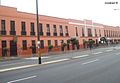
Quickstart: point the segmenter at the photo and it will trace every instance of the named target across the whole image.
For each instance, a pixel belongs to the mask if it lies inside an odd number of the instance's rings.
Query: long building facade
[[[0,6],[0,51],[1,57],[8,56],[17,56],[26,57],[31,55],[32,54],[36,54],[38,50],[37,38],[38,34],[40,35],[40,49],[41,53],[47,53],[48,51],[48,46],[51,45],[53,46],[52,51],[61,51],[61,47],[63,43],[67,43],[71,38],[74,38],[78,40],[78,44],[79,48],[83,48],[84,46],[83,47],[84,40],[88,41],[90,39],[94,40],[96,45],[98,42],[99,44],[100,38],[104,37],[109,40],[110,43],[119,43],[120,41],[120,28],[118,27],[111,26],[98,23],[94,22],[91,20],[86,20],[88,19],[83,20],[67,19],[54,17],[42,15],[39,15],[39,33],[38,32],[37,34],[36,19],[36,15],[34,14],[23,12],[17,11],[17,8],[2,6]],[[71,43],[69,49],[66,46],[65,50],[72,50],[72,46]]]

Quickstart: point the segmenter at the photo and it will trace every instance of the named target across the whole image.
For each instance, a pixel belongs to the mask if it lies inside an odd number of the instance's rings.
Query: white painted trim
[[[87,26],[91,26],[101,28],[105,28],[102,26],[97,26],[93,24],[94,25],[85,24],[84,22],[84,24],[72,22],[67,22],[70,24],[78,25],[85,26],[86,25]]]

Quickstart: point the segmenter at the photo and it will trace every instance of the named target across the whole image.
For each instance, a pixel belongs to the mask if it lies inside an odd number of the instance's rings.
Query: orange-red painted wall
[[[83,20],[67,19],[54,17],[42,15],[39,15],[39,23],[42,23],[43,27],[43,36],[40,36],[40,40],[44,40],[44,46],[46,48],[42,49],[41,50],[42,54],[44,51],[44,53],[48,52],[47,48],[48,44],[48,40],[51,40],[51,44],[54,46],[55,46],[55,42],[53,41],[57,40],[58,42],[58,46],[60,47],[55,47],[51,50],[55,51],[59,51],[61,50],[60,45],[61,47],[61,40],[64,40],[65,44],[69,38],[75,38],[79,40],[79,44],[81,48],[83,44],[83,39],[85,40],[94,39],[92,40],[97,40],[101,37],[105,37],[105,36],[106,33],[104,31],[107,30],[109,31],[107,32],[111,32],[106,34],[110,34],[109,36],[106,36],[107,37],[113,40],[117,39],[118,41],[120,38],[120,28],[118,27],[111,26],[105,25],[98,23],[96,23],[91,20],[86,20],[88,19]],[[7,44],[8,51],[9,50],[10,50],[10,40],[13,40],[14,36],[15,35],[10,35],[10,22],[11,20],[15,21],[15,28],[17,39],[17,48],[19,48],[23,47],[22,42],[22,40],[27,40],[27,50],[23,50],[19,56],[23,55],[26,56],[30,56],[30,54],[32,54],[30,47],[32,43],[30,42],[33,40],[35,40],[36,46],[37,48],[37,36],[36,19],[36,15],[34,14],[17,11],[17,9],[12,7],[0,6],[0,21],[3,20],[5,20],[6,35],[1,35],[0,40],[0,54],[3,54],[2,53],[2,46],[1,41],[6,40]],[[24,36],[21,35],[21,23],[23,20],[26,24],[26,35]],[[30,33],[30,23],[32,22],[34,23],[35,31],[35,36],[31,36]],[[46,28],[46,24],[49,24],[50,26],[50,36],[46,36],[47,29]],[[57,32],[57,36],[54,36],[53,33],[53,25],[56,25]],[[63,36],[60,36],[60,32],[59,25],[62,25],[63,31]],[[65,36],[66,32],[65,26],[68,26],[68,32],[69,36]],[[88,34],[88,29],[91,29],[92,37],[89,37]],[[82,27],[84,30],[84,35],[86,36],[82,36]],[[11,55],[10,54],[10,51],[9,51],[8,52],[7,56]],[[112,36],[112,35],[112,31],[115,35],[116,36]],[[1,21],[0,23],[0,32],[1,30]],[[76,35],[76,29],[77,27],[77,31],[78,35]],[[17,54],[19,54],[18,52],[17,50]],[[96,32],[95,30],[96,28]],[[96,34],[98,35],[95,35]],[[37,53],[37,50],[36,51]],[[0,55],[1,56],[3,55]]]

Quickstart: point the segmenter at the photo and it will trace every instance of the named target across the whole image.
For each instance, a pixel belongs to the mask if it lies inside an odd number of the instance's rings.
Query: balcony
[[[43,32],[39,32],[40,36],[43,36]]]
[[[92,34],[88,34],[88,37],[92,37]]]
[[[67,36],[69,36],[69,33],[64,34]]]
[[[86,34],[82,33],[82,37],[85,37],[85,35]]]
[[[21,35],[26,35],[26,31],[21,31]]]
[[[50,36],[50,32],[46,32],[46,35],[49,36]]]
[[[16,31],[10,31],[10,35],[16,35]]]
[[[57,33],[55,32],[54,31],[53,36],[57,36]]]
[[[4,30],[5,31],[1,31],[1,35],[6,35],[6,31]]]
[[[35,32],[30,32],[30,35],[35,36]]]
[[[60,33],[60,36],[63,36],[63,33]]]

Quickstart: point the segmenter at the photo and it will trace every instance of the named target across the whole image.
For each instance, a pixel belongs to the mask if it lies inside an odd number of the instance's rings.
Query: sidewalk
[[[85,49],[83,48],[78,50],[76,49],[77,50],[72,50],[60,51],[56,52],[42,53],[41,57],[42,56],[49,56],[54,55],[63,54],[75,52],[79,52],[77,51],[81,52],[86,51],[91,49],[87,48]],[[1,59],[0,57],[0,61],[4,61],[17,60],[24,58],[22,57],[2,57]],[[104,48],[109,47],[113,47],[111,46],[101,46],[92,48],[93,49]],[[31,57],[35,57],[39,55],[35,54],[33,55],[31,55]]]
[[[14,60],[18,60],[22,58],[20,57],[0,57],[0,62],[3,61],[7,61]]]

